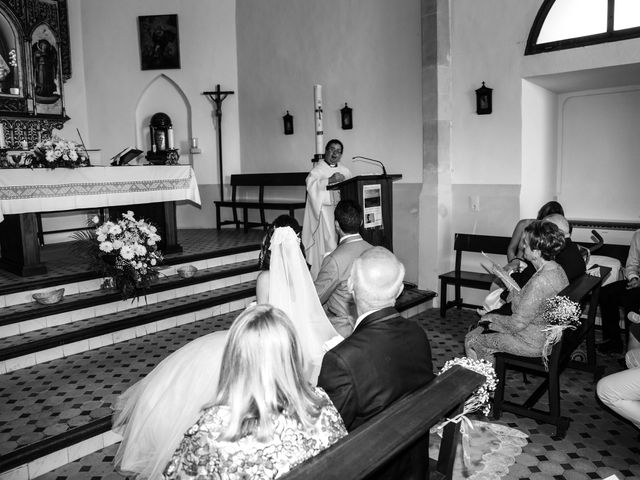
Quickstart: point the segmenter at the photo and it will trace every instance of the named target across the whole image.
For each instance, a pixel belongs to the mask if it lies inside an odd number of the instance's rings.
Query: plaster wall
[[[76,71],[76,75],[84,75],[86,90],[86,107],[90,146],[102,150],[103,163],[125,147],[137,147],[146,152],[150,147],[145,125],[138,125],[136,118],[149,118],[151,114],[160,111],[168,114],[174,121],[175,142],[181,149],[181,163],[192,163],[200,186],[202,209],[189,204],[179,206],[178,227],[202,228],[216,225],[212,202],[218,195],[217,152],[212,104],[201,92],[214,89],[218,82],[223,90],[237,90],[237,81],[235,0],[221,0],[214,2],[204,0],[175,1],[163,0],[141,0],[134,2],[123,0],[74,0],[70,6],[73,18],[77,18],[80,10],[82,54],[73,57],[83,59],[84,68]],[[138,15],[178,14],[181,69],[141,70],[138,40]],[[240,154],[238,108],[238,95],[231,95],[223,103],[223,155],[225,166],[224,176],[240,170]],[[147,89],[161,74],[177,87],[174,95],[183,97],[184,101],[166,101],[166,88]],[[190,137],[198,137],[202,155],[188,155],[187,149]],[[140,104],[154,109],[145,115],[136,110]],[[190,122],[183,121],[186,104],[190,107]]]
[[[403,179],[394,185],[394,250],[407,266],[407,280],[416,281],[418,269],[418,197],[422,180],[422,141],[420,15],[420,0],[400,0],[392,2],[385,0],[269,0],[246,0],[237,3],[238,59],[238,96],[240,116],[241,168],[243,172],[307,171],[311,166],[310,160],[315,152],[313,105],[313,84],[321,84],[323,89],[324,141],[338,137],[344,144],[343,162],[356,173],[380,173],[379,166],[351,161],[351,157],[360,155],[383,160],[388,173],[402,173]],[[346,102],[353,110],[354,129],[341,130],[339,111]],[[287,110],[294,116],[294,135],[283,135],[282,117]]]
[[[539,203],[557,193],[558,145],[562,140],[558,122],[560,105],[556,94],[528,83],[526,79],[541,75],[553,76],[569,72],[636,63],[640,40],[636,39],[524,57],[524,49],[531,26],[542,0],[486,0],[482,2],[471,0],[449,0],[451,33],[450,44],[439,56],[450,55],[451,95],[447,101],[451,110],[450,155],[438,158],[439,168],[450,163],[451,189],[438,195],[453,195],[449,217],[450,233],[443,227],[436,244],[432,244],[429,225],[421,225],[420,233],[421,249],[425,251],[447,251],[441,246],[451,243],[450,235],[455,231],[510,235],[518,218],[534,215]],[[483,81],[493,89],[493,115],[476,116],[474,91]],[[617,218],[615,207],[607,203],[601,214],[608,218]],[[470,197],[478,194],[480,209],[477,213],[470,212]],[[436,276],[432,275],[420,282],[427,287],[437,287]],[[453,252],[449,250],[448,261],[440,260],[453,269]],[[624,157],[638,148],[634,145],[628,145]],[[613,187],[611,179],[599,179],[608,188]],[[470,301],[477,292],[462,292]]]

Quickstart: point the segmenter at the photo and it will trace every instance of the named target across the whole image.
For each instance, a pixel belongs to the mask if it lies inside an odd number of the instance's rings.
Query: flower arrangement
[[[96,228],[87,233],[75,235],[78,239],[89,244],[88,252],[93,269],[104,277],[113,280],[104,282],[102,286],[113,286],[121,292],[123,299],[135,298],[144,293],[150,285],[151,281],[156,279],[159,274],[158,268],[163,259],[162,253],[158,250],[157,245],[161,238],[158,234],[156,227],[143,220],[136,220],[132,211],[126,211],[118,221],[106,221],[101,224],[98,216],[94,216],[90,222]]]
[[[545,367],[547,366],[548,358],[554,344],[559,341],[565,328],[576,329],[581,323],[581,308],[579,304],[571,300],[565,296],[555,296],[544,300],[542,308],[542,319],[546,323],[546,327],[541,330],[546,333],[546,340],[543,349],[542,356]]]
[[[85,149],[74,142],[65,140],[54,136],[53,138],[41,141],[35,145],[33,153],[33,159],[31,163],[31,168],[49,168],[53,169],[58,167],[71,168],[90,166],[89,157]]]
[[[10,50],[8,55],[9,59],[8,65],[15,68],[18,66],[17,59],[17,54],[15,49],[11,49],[13,50]]]
[[[498,381],[492,364],[483,359],[476,360],[468,357],[458,357],[446,362],[439,374],[443,373],[455,365],[459,365],[463,367],[485,376],[485,382],[479,386],[465,403],[462,413],[457,416],[461,417],[481,409],[484,415],[488,415],[490,408],[490,396],[497,386]]]

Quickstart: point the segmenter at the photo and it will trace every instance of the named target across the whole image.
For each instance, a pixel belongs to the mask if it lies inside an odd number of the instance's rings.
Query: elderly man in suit
[[[391,252],[382,247],[374,247],[364,252],[354,263],[349,281],[359,316],[356,321],[353,333],[342,342],[326,353],[324,357],[318,383],[327,393],[339,411],[348,430],[352,431],[382,411],[394,402],[430,382],[434,377],[429,340],[424,330],[416,323],[400,316],[394,307],[396,299],[403,290],[404,267]],[[428,470],[428,437],[413,445],[374,475],[380,479],[424,479]]]
[[[344,337],[351,335],[356,316],[355,304],[347,284],[353,262],[365,251],[373,246],[361,238],[358,232],[362,222],[362,210],[359,204],[351,200],[341,200],[334,210],[334,220],[336,232],[340,240],[336,249],[324,258],[318,275],[314,283],[319,297],[329,319],[337,331]]]

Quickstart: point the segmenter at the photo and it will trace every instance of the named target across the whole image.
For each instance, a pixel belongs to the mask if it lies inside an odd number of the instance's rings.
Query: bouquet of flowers
[[[461,417],[478,410],[482,410],[484,415],[488,415],[490,408],[489,399],[490,401],[490,395],[496,388],[498,381],[492,364],[483,359],[477,360],[466,357],[458,357],[446,362],[439,374],[443,373],[455,365],[459,365],[463,367],[485,376],[485,382],[473,392],[472,396],[464,403],[463,412],[457,416]],[[455,419],[450,421],[457,421]]]
[[[89,157],[85,149],[74,142],[61,139],[54,136],[53,138],[41,141],[35,145],[33,155],[34,157],[31,163],[31,168],[49,168],[53,169],[57,167],[72,168],[90,166]]]
[[[157,249],[157,243],[162,239],[157,233],[157,228],[143,220],[136,220],[132,211],[126,211],[118,221],[106,221],[101,224],[98,216],[92,217],[91,222],[96,228],[87,234],[76,235],[80,240],[89,242],[89,255],[93,269],[109,280],[102,285],[108,287],[110,283],[121,292],[123,299],[135,298],[144,293],[150,285],[151,281],[156,279],[159,274],[158,268],[163,259],[162,253]]]
[[[555,296],[545,300],[542,307],[542,318],[547,326],[541,330],[546,333],[546,340],[543,349],[542,356],[545,366],[547,366],[548,358],[554,344],[559,341],[564,330],[568,328],[573,329],[577,328],[581,323],[581,309],[579,304],[571,300],[565,296]]]

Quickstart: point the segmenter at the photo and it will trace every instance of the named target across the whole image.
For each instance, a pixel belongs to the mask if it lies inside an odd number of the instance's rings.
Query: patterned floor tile
[[[568,479],[573,480],[600,479],[615,472],[620,480],[640,478],[638,432],[629,424],[621,421],[610,412],[602,408],[597,402],[591,376],[583,372],[567,371],[562,375],[562,409],[580,412],[571,423],[565,439],[557,440],[552,438],[555,429],[531,419],[520,418],[510,413],[505,414],[498,422],[521,430],[530,435],[529,442],[503,479]],[[447,319],[440,319],[438,310],[432,309],[415,317],[428,332],[432,346],[435,367],[440,369],[449,358],[463,355],[463,339],[469,325],[478,319],[474,313],[466,310],[447,312]],[[111,446],[42,476],[46,480],[67,480],[79,478],[89,478],[97,480],[108,480],[122,479],[114,470],[111,462],[117,446]],[[122,373],[129,381],[122,381],[122,388],[148,371],[160,360],[151,353],[177,347],[167,340],[159,337],[148,344],[127,347],[129,352],[138,358],[131,366],[139,365],[139,373],[129,375]],[[117,353],[113,352],[110,359],[106,357],[99,362],[101,368],[109,368],[112,373],[120,370],[121,366],[116,364]],[[520,375],[509,377],[509,381],[519,385],[523,396],[535,388],[536,382],[524,384]],[[604,363],[607,373],[612,373],[620,368],[614,358],[598,359]],[[181,338],[178,346],[187,342],[188,338]],[[83,467],[88,470],[80,472]]]

